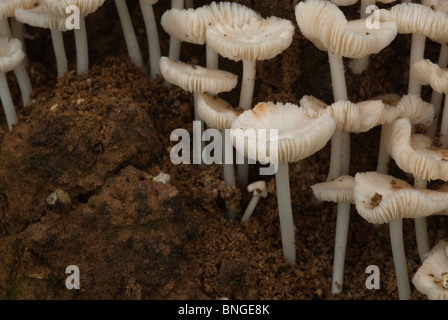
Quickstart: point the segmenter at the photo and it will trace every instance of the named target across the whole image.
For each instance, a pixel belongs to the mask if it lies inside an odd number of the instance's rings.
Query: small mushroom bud
[[[245,211],[241,220],[241,222],[245,222],[249,219],[253,212],[260,198],[261,197],[266,198],[268,193],[267,192],[266,182],[261,180],[250,184],[247,188],[248,192],[253,192],[253,196]]]
[[[69,196],[65,191],[58,189],[53,192],[48,196],[46,200],[49,205],[53,207],[55,211],[60,212],[64,211],[70,208],[71,204],[71,200]]]

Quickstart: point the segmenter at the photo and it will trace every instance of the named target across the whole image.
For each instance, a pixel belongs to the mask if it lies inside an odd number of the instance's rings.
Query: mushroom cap
[[[213,2],[209,5],[207,5],[194,9],[177,9],[175,8],[165,11],[161,18],[161,25],[167,33],[182,41],[198,44],[204,44],[206,40],[206,29],[210,26],[220,22],[231,25],[233,27],[248,23],[253,18],[261,20],[261,16],[253,10],[247,7],[234,2]]]
[[[322,0],[306,0],[297,4],[295,8],[296,19],[299,27],[304,36],[312,42],[318,49],[336,54],[340,56],[352,58],[360,58],[372,54],[378,53],[392,42],[396,36],[397,32],[397,25],[394,21],[381,22],[381,28],[377,29],[368,29],[365,23],[366,19],[362,19],[347,21],[342,11],[334,4],[328,1]]]
[[[393,122],[399,118],[408,118],[412,124],[421,124],[427,126],[431,124],[433,120],[435,115],[434,106],[430,103],[426,102],[418,95],[413,94],[409,94],[401,97],[397,103],[386,104],[386,107],[384,108],[381,123],[385,124],[389,124]]]
[[[78,7],[82,16],[86,16],[96,11],[100,7],[104,4],[105,0],[39,0],[39,2],[47,6],[54,14],[62,16],[67,16],[66,8],[72,5],[74,5]]]
[[[182,88],[187,91],[194,92],[207,92],[215,94],[232,90],[237,84],[237,75],[222,70],[205,68],[197,65],[192,65],[165,57],[160,57],[160,66],[161,72],[165,80]]]
[[[220,22],[207,28],[206,33],[206,43],[222,56],[235,61],[246,60],[250,61],[259,60],[267,60],[275,57],[291,45],[294,32],[294,27],[291,21],[275,17],[264,19],[252,18],[248,23],[232,26],[228,24]]]
[[[34,7],[36,3],[36,0],[0,0],[0,17],[13,17],[14,15],[15,9],[18,8],[30,9]]]
[[[432,63],[429,59],[422,59],[413,63],[411,67],[411,76],[420,82],[424,85],[430,85],[432,89],[440,93],[448,93],[448,68],[442,68],[437,64]]]
[[[245,111],[234,120],[232,124],[230,135],[232,142],[239,153],[244,155],[248,158],[264,163],[295,162],[310,156],[324,147],[333,134],[336,126],[334,119],[329,114],[323,114],[314,118],[308,115],[305,109],[290,103],[285,103],[261,102],[252,109]],[[266,151],[276,150],[272,153]],[[247,137],[247,143],[244,142]]]
[[[430,251],[422,264],[415,274],[412,279],[413,284],[419,292],[427,296],[431,300],[448,300],[448,290],[442,287],[441,274],[448,271],[448,241],[442,240],[437,243]]]
[[[432,9],[437,11],[441,11],[447,14],[448,14],[448,1],[446,0],[422,0],[421,3],[426,6],[430,7]]]
[[[264,180],[260,180],[252,183],[247,186],[247,189],[249,193],[252,193],[253,192],[255,196],[266,198],[268,194],[267,189],[266,183]]]
[[[354,4],[358,2],[358,0],[331,0],[331,2],[338,6],[349,6]],[[396,1],[397,0],[379,0],[376,2],[381,2],[385,4],[392,3]]]
[[[16,8],[15,15],[16,20],[22,23],[35,27],[54,29],[62,31],[67,31],[66,18],[55,14],[49,10],[47,6],[41,4],[33,8],[29,9]]]
[[[387,21],[395,21],[398,26],[398,32],[402,34],[418,33],[424,35],[434,41],[440,43],[448,43],[448,15],[441,11],[435,11],[424,5],[416,3],[401,3],[394,6],[389,10],[383,9],[380,10],[380,16]]]
[[[331,181],[319,183],[312,185],[311,188],[316,198],[322,201],[328,201],[338,203],[354,203],[353,194],[355,181],[353,177],[348,175],[343,175]]]
[[[389,153],[401,170],[413,174],[413,176],[428,180],[435,180],[439,179],[444,181],[448,181],[448,148],[440,148],[432,145],[432,138],[423,134],[412,134],[411,122],[406,118],[402,118],[397,120],[392,124],[386,126],[385,132],[386,140],[386,147]]]
[[[224,100],[208,94],[204,93],[199,93],[197,100],[197,109],[200,119],[204,121],[209,127],[214,128],[219,130],[230,129],[232,122],[242,113],[232,108],[232,106]]]
[[[427,189],[418,189],[414,188],[405,181],[396,178],[392,176],[375,172],[364,172],[355,174],[355,184],[353,194],[354,201],[358,213],[366,220],[371,223],[376,224],[388,223],[392,220],[398,218],[415,218],[426,217],[435,214],[448,214],[448,198],[446,193]]]
[[[22,61],[25,57],[25,54],[22,49],[22,45],[20,40],[14,38],[10,39],[5,37],[0,37],[0,72],[3,73],[10,71],[16,68]]]
[[[316,115],[322,112],[327,112],[335,119],[338,129],[355,133],[365,132],[378,125],[379,125],[384,107],[384,103],[380,100],[370,100],[362,102],[356,104],[346,100],[341,100],[334,103],[327,107],[324,102],[309,96],[305,96],[301,99],[300,104],[309,111],[311,115]]]

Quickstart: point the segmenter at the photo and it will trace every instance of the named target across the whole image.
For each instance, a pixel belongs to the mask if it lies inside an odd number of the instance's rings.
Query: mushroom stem
[[[201,125],[197,126],[197,131],[200,131],[195,133],[195,137],[196,143],[194,144],[196,147],[194,151],[196,151],[196,155],[194,152],[194,156],[196,160],[195,164],[196,163],[199,163],[201,168],[205,167],[204,166],[204,163],[202,157],[202,151],[204,148],[205,143],[202,138],[202,134],[204,131],[204,122],[199,118],[197,103],[199,91],[194,91],[194,113],[195,121],[199,122],[200,124]]]
[[[346,247],[349,226],[350,204],[344,203],[338,205],[336,227],[334,261],[333,270],[332,293],[340,293],[342,289]],[[330,170],[326,181],[330,181],[342,175],[348,174],[350,163],[350,133],[337,128],[331,139],[331,155]],[[347,100],[347,91],[345,79],[345,74],[342,56],[328,52],[329,58],[334,100],[336,101],[343,100]]]
[[[433,89],[431,97],[431,103],[434,107],[435,116],[434,120],[428,128],[427,133],[431,138],[435,137],[438,127],[438,120],[440,115],[440,111],[443,97],[443,94]],[[448,45],[442,43],[439,55],[438,64],[441,68],[446,68],[448,65]]]
[[[344,272],[345,257],[347,241],[350,215],[350,203],[340,202],[342,203],[338,203],[338,211],[336,225],[335,247],[334,256],[334,263],[332,281],[332,286],[331,290],[332,294],[336,294],[341,292],[342,288]]]
[[[23,106],[25,106],[29,103],[32,90],[32,86],[27,70],[26,71],[25,61],[22,61],[14,70],[21,93]]]
[[[159,61],[161,56],[161,52],[158,33],[153,7],[153,5],[142,0],[140,0],[140,4],[144,20],[148,40],[150,60],[150,76],[153,80],[156,76],[161,74],[160,70]]]
[[[421,262],[425,260],[426,255],[430,250],[428,239],[427,228],[427,221],[425,217],[415,218],[414,220],[416,236],[417,247]],[[425,179],[420,178],[416,177],[414,180],[414,187],[418,189],[426,189],[427,183]]]
[[[426,36],[422,34],[417,33],[413,33],[412,36],[411,44],[410,63],[410,67],[415,62],[424,58]],[[408,94],[415,94],[420,96],[421,92],[421,83],[412,77],[410,77],[408,87]]]
[[[283,254],[286,260],[292,263],[295,263],[296,259],[295,240],[293,218],[290,194],[289,173],[288,163],[279,162],[276,174],[276,184],[279,213],[280,226]]]
[[[255,80],[256,72],[256,60],[243,60],[243,70],[241,84],[240,98],[239,102],[239,106],[245,110],[251,109],[254,89]]]
[[[387,124],[383,124],[381,128],[380,142],[379,145],[379,152],[378,156],[376,172],[386,174],[388,173],[388,163],[390,159],[390,156],[387,151],[386,146],[386,136],[385,131],[386,133],[386,128],[383,126],[387,126]]]
[[[85,20],[83,16],[80,16],[79,22],[80,22],[80,29],[75,28],[74,31],[76,49],[77,63],[77,73],[79,74],[84,73],[88,74],[89,64],[88,45],[86,29]]]
[[[260,197],[254,194],[246,209],[241,219],[241,222],[245,222],[248,221],[256,207],[259,201]]]
[[[233,146],[230,135],[230,131],[226,129],[222,129],[224,130],[221,130],[222,136],[224,140],[223,147],[223,160],[224,158],[223,166],[224,178],[226,185],[231,186],[235,186],[236,184],[234,171],[233,158]]]
[[[9,19],[0,17],[0,37],[4,37],[11,38],[11,31],[8,20]]]
[[[240,95],[239,106],[245,110],[251,109],[254,89],[256,70],[256,60],[243,60],[243,69]],[[244,159],[244,163],[238,164],[238,176],[243,185],[247,187],[248,181],[249,165],[246,159]]]
[[[115,2],[119,17],[123,32],[128,53],[132,62],[139,68],[144,69],[144,65],[140,49],[132,22],[127,5],[125,0],[115,0]]]
[[[194,8],[194,0],[185,0],[185,8],[189,9],[190,8]]]
[[[349,64],[350,69],[351,69],[354,74],[360,74],[365,70],[367,69],[369,60],[369,55],[368,55],[361,58],[356,58],[352,60]],[[360,15],[361,19],[365,19],[370,16],[371,12],[367,12],[367,8],[372,5],[375,5],[376,0],[361,0],[360,13]]]
[[[15,110],[12,98],[9,89],[5,73],[0,73],[0,98],[2,103],[6,118],[9,129],[11,131],[13,125],[17,123],[18,119],[17,114]]]
[[[448,146],[448,95],[445,95],[445,101],[444,106],[441,123],[440,136],[440,142],[441,142],[443,146]]]
[[[179,60],[180,56],[181,42],[180,40],[173,36],[170,37],[169,54],[169,58],[173,60]],[[171,7],[177,9],[183,9],[184,7],[184,0],[172,0],[171,3]]]
[[[51,31],[52,42],[56,60],[58,76],[63,76],[68,69],[68,65],[66,53],[63,39],[63,35],[62,31],[58,30],[59,29],[52,28]]]
[[[206,67],[209,69],[218,69],[219,63],[219,56],[217,52],[210,46],[206,44]]]
[[[399,300],[406,300],[410,299],[410,283],[407,270],[405,253],[403,240],[402,223],[402,218],[395,218],[397,219],[392,219],[389,223],[390,238],[395,270],[399,296]]]

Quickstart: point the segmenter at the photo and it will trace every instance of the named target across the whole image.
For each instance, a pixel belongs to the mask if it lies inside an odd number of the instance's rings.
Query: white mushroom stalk
[[[177,38],[173,36],[170,37],[169,52],[168,57],[173,60],[179,60],[180,56],[181,48],[181,41]],[[183,9],[184,7],[184,0],[171,0],[171,7],[174,9]]]
[[[241,83],[239,106],[245,110],[249,110],[252,106],[253,94],[254,90],[257,60],[268,60],[275,57],[291,45],[294,32],[294,27],[289,20],[271,17],[270,18],[261,20],[256,18],[251,19],[249,23],[239,26],[237,25],[233,26],[222,23],[218,23],[207,28],[206,33],[206,42],[210,46],[217,52],[224,57],[236,61],[243,61],[243,69]],[[243,185],[248,185],[248,164],[238,165],[238,176]]]
[[[63,38],[63,32],[68,30],[66,26],[66,18],[53,13],[44,5],[40,5],[28,10],[20,8],[16,9],[15,18],[19,21],[34,27],[47,28],[51,30],[51,34],[53,47],[54,50],[58,76],[63,76],[68,69],[68,65],[66,53]]]
[[[77,65],[77,74],[86,73],[87,75],[89,68],[89,59],[87,35],[85,21],[85,17],[95,11],[104,4],[105,0],[58,0],[60,1],[52,0],[40,0],[40,2],[48,7],[53,13],[62,17],[67,17],[67,15],[70,11],[71,6],[76,6],[79,14],[79,28],[75,28],[74,31],[76,49]]]
[[[448,267],[448,242],[443,240],[435,245],[428,254],[428,256],[412,278],[412,282],[417,290],[421,293],[427,296],[428,300],[448,300],[448,287],[446,283],[446,278]]]
[[[262,180],[249,184],[247,188],[248,192],[253,193],[253,196],[246,209],[241,219],[241,222],[246,222],[249,220],[253,213],[261,197],[262,198],[266,198],[268,194],[267,191],[266,182]]]
[[[115,3],[124,35],[126,45],[130,59],[138,68],[144,69],[144,65],[143,60],[140,49],[135,32],[129,12],[126,2],[126,0],[115,0]]]
[[[146,29],[146,32],[148,40],[150,63],[150,77],[153,79],[161,74],[160,69],[159,62],[161,55],[161,51],[160,47],[159,38],[153,7],[154,4],[158,2],[158,0],[140,0],[140,4]]]
[[[10,92],[5,74],[10,71],[17,67],[22,62],[25,57],[24,53],[21,46],[21,42],[17,39],[9,39],[1,36],[0,41],[0,96],[7,122],[9,130],[11,130],[13,125],[17,124],[18,118]]]
[[[268,102],[258,103],[253,109],[244,111],[232,124],[231,138],[235,148],[249,159],[263,163],[270,164],[270,169],[274,169],[276,180],[276,185],[283,253],[286,260],[293,263],[296,261],[295,236],[290,194],[288,162],[296,162],[313,154],[324,147],[335,130],[336,125],[334,119],[326,113],[314,118],[309,116],[306,110],[290,103],[285,104]]]

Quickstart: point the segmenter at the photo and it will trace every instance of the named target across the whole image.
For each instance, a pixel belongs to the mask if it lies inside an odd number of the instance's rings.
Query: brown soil
[[[166,88],[161,78],[152,80],[129,61],[113,1],[107,1],[103,7],[87,18],[91,63],[89,75],[77,75],[72,71],[57,80],[49,31],[32,28],[26,29],[33,39],[28,39],[29,70],[34,87],[32,103],[20,109],[20,121],[10,134],[1,116],[0,188],[0,297],[4,299],[217,299],[225,297],[232,299],[337,300],[359,299],[368,300],[398,299],[387,225],[374,226],[363,220],[352,207],[342,294],[331,295],[332,266],[336,218],[336,205],[315,201],[310,185],[326,180],[330,155],[329,146],[299,163],[290,164],[291,193],[296,233],[297,264],[287,263],[282,254],[274,177],[259,177],[256,165],[251,167],[251,180],[267,179],[270,195],[260,201],[251,219],[245,224],[238,220],[252,196],[242,187],[226,187],[221,166],[173,165],[170,160],[170,133],[177,128],[184,128],[192,132],[193,96],[177,87]],[[330,103],[332,99],[331,82],[326,53],[318,51],[296,28],[293,44],[275,59],[258,63],[254,102],[273,101],[298,103],[302,95],[312,95]],[[409,43],[410,37],[399,35],[393,44],[371,58],[368,71],[361,75],[347,74],[348,98],[355,102],[390,93],[405,94],[407,88]],[[368,133],[352,135],[352,173],[375,170],[379,136],[379,128]],[[264,0],[260,1],[236,1],[258,10],[265,17],[273,15],[295,21],[293,8],[296,2]],[[413,276],[420,264],[416,247],[413,222],[405,219],[404,230],[409,277]],[[448,221],[446,217],[428,217],[430,244],[448,237]],[[145,59],[148,59],[145,31],[138,4],[128,1]],[[183,43],[181,60],[188,62],[204,64],[204,47]],[[81,290],[65,289],[66,268],[76,264],[81,270]],[[367,290],[365,268],[377,264],[381,273],[381,289]],[[76,69],[72,34],[65,34],[71,71]],[[221,68],[240,75],[241,64],[221,58]],[[71,199],[48,204],[47,197],[57,189]],[[16,103],[20,106],[20,94],[13,74],[8,74]],[[427,57],[436,62],[438,46],[428,41]],[[239,92],[237,88],[221,97],[236,106]],[[168,36],[160,28],[162,55],[168,52]],[[152,181],[161,171],[169,175],[172,180],[168,184]],[[238,210],[237,220],[226,219],[226,205]],[[389,173],[411,181],[391,162]],[[168,8],[162,0],[156,7],[157,18]],[[351,18],[358,14],[355,7],[344,9]],[[426,299],[413,288],[412,299]],[[430,91],[425,87],[422,94],[427,98]],[[196,0],[197,6],[209,3]]]

